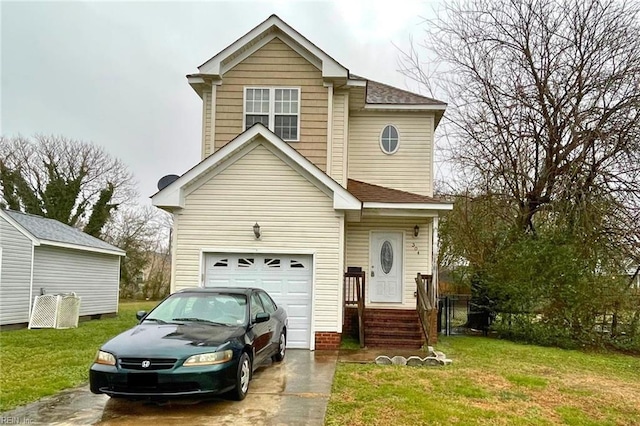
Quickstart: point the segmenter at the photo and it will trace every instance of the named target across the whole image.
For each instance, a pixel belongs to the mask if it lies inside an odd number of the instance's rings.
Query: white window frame
[[[282,139],[287,142],[296,142],[300,141],[301,105],[300,101],[301,93],[301,87],[270,86],[245,86],[243,89],[243,107],[242,126],[243,132],[246,128],[246,119],[247,113],[246,109],[247,95],[247,90],[252,89],[256,89],[269,90],[269,107],[268,120],[269,124],[268,126],[269,130],[275,133],[275,115],[297,115],[297,139]],[[294,113],[276,114],[275,111],[275,91],[278,89],[282,89],[297,90],[297,113],[293,114]]]
[[[392,155],[396,153],[399,149],[401,140],[401,137],[400,132],[397,126],[393,124],[385,124],[380,132],[379,137],[379,142],[380,148],[383,153],[387,155]],[[391,127],[395,129],[397,133],[398,137],[397,138],[397,144],[396,148],[392,151],[386,151],[382,143],[382,138],[384,131],[387,127]]]

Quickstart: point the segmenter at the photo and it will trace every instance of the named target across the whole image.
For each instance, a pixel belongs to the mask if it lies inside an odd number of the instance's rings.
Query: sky
[[[423,17],[432,16],[435,3],[412,0],[378,1],[346,0],[335,2],[284,1],[118,2],[11,2],[0,0],[0,133],[5,136],[54,134],[97,144],[126,164],[135,176],[141,204],[150,204],[149,196],[155,193],[158,179],[167,174],[182,174],[200,161],[202,101],[187,83],[186,74],[198,72],[196,68],[274,13],[355,74],[402,88],[417,90],[416,85],[397,72],[399,48],[408,48],[411,36],[418,42],[424,30]]]

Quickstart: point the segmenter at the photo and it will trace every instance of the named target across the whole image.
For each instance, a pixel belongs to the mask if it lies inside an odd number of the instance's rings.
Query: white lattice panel
[[[29,324],[29,328],[55,328],[60,329],[77,327],[78,323],[80,304],[80,298],[74,293],[63,295],[46,295],[36,296]]]
[[[59,296],[55,295],[41,295],[36,297],[34,303],[29,324],[29,328],[56,328],[56,320],[59,300]]]
[[[78,322],[80,306],[80,298],[73,294],[61,296],[57,313],[56,328],[60,329],[67,328],[75,328],[78,326]]]

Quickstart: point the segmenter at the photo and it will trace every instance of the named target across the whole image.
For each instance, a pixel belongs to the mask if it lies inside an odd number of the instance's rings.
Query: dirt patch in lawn
[[[533,389],[522,386],[515,385],[499,375],[488,373],[482,373],[475,371],[474,380],[492,394],[493,398],[469,401],[470,405],[479,409],[495,412],[505,416],[515,415],[519,417],[527,417],[533,413],[539,413],[539,417],[544,418],[553,423],[563,423],[558,411],[563,407],[570,407],[578,409],[594,421],[605,421],[609,411],[632,415],[636,418],[621,422],[618,417],[618,424],[637,424],[637,419],[640,415],[640,385],[591,375],[570,374],[552,377],[546,375],[549,382],[547,386],[541,389]],[[603,410],[604,406],[608,406],[608,410]],[[509,423],[503,418],[504,424]]]

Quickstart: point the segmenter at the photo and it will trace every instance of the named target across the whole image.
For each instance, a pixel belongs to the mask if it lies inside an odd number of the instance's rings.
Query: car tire
[[[286,352],[286,336],[284,331],[282,332],[281,332],[278,344],[278,348],[277,353],[272,356],[273,361],[280,362],[284,360]]]
[[[245,398],[249,388],[249,384],[251,377],[251,360],[247,353],[243,352],[241,356],[238,364],[238,368],[236,376],[236,386],[231,395],[234,400],[240,401]]]

